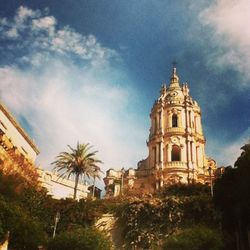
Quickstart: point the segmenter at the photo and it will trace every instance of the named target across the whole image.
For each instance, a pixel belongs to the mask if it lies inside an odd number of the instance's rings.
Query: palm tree
[[[75,175],[75,181],[74,194],[73,198],[76,199],[77,189],[78,184],[81,177],[86,176],[89,178],[94,176],[97,168],[100,172],[100,166],[99,168],[98,164],[103,162],[96,158],[96,154],[98,151],[89,152],[92,147],[88,144],[90,143],[84,144],[80,144],[78,141],[77,145],[76,149],[75,149],[68,145],[70,152],[60,152],[56,159],[52,164],[56,166],[53,168],[59,171],[59,172],[63,171],[60,175],[60,178],[61,177],[69,179],[71,175]]]

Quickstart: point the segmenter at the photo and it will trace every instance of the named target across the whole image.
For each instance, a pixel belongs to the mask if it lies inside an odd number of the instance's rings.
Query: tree
[[[60,171],[64,172],[59,176],[66,178],[66,177],[69,179],[71,175],[75,175],[74,199],[76,199],[77,190],[79,179],[86,176],[89,178],[93,176],[96,169],[100,169],[98,166],[98,164],[103,162],[98,159],[95,156],[98,151],[94,151],[90,152],[91,147],[89,143],[85,144],[80,144],[78,141],[77,145],[76,149],[75,149],[68,145],[70,152],[62,152],[57,156],[55,161],[51,164],[55,165],[54,169],[57,169],[60,173]]]
[[[3,237],[8,231],[10,232],[9,243],[10,248],[22,250],[26,249],[35,250],[39,244],[43,244],[46,242],[47,238],[45,231],[43,229],[43,223],[37,219],[32,218],[28,212],[25,209],[18,205],[6,200],[2,197],[0,197],[0,242],[2,241]]]
[[[212,229],[202,225],[195,225],[197,226],[190,227],[168,237],[164,243],[163,249],[172,250],[219,250],[223,249],[223,244],[222,237],[220,232],[214,229]]]
[[[58,235],[53,239],[49,242],[47,250],[70,250],[68,249],[75,250],[83,249],[86,250],[100,250],[98,249],[106,250],[110,250],[111,248],[111,244],[107,237],[106,238],[103,234],[96,230],[94,230],[90,228],[79,228],[72,231],[64,232]]]
[[[237,243],[239,249],[250,249],[248,241],[248,229],[250,226],[250,192],[249,194],[250,186],[250,142],[241,148],[243,150],[241,154],[238,158],[233,167],[227,167],[222,177],[218,179],[215,183],[215,194],[214,199],[215,203],[222,213],[223,225],[224,229],[231,235],[237,235],[235,244]],[[235,245],[233,249],[236,249]]]

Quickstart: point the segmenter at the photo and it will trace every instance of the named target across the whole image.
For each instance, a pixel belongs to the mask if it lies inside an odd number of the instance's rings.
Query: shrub
[[[163,201],[159,199],[152,199],[146,200],[146,199],[126,204],[119,212],[119,222],[123,232],[123,236],[126,243],[129,247],[132,243],[133,244],[144,249],[150,248],[152,243],[156,241],[160,240],[160,235],[165,235],[171,233],[179,224],[181,222],[182,212],[180,209],[181,200],[175,198],[174,196]]]
[[[198,225],[191,228],[185,229],[171,236],[165,241],[163,246],[163,250],[219,250],[223,249],[222,237],[220,232],[216,230],[209,228],[205,226]]]
[[[53,239],[49,242],[47,250],[100,250],[110,250],[111,248],[111,244],[109,240],[99,232],[95,230],[91,229],[87,229],[79,228],[79,229],[69,232],[64,232],[60,234]]]
[[[30,250],[37,249],[38,244],[43,244],[46,240],[46,236],[43,230],[43,226],[38,220],[32,219],[26,211],[19,206],[14,204],[10,202],[6,202],[1,196],[0,199],[0,223],[1,241],[8,230],[10,233],[9,247],[20,250],[24,249],[28,249]]]
[[[188,184],[184,184],[178,183],[180,184],[169,185],[171,186],[165,186],[159,191],[157,195],[160,197],[165,197],[174,195],[175,196],[183,196],[210,195],[210,189],[208,185],[206,185],[199,183]]]

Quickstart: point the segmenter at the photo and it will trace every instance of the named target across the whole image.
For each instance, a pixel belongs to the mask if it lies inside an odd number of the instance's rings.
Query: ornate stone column
[[[160,158],[159,156],[160,160],[159,158],[160,162],[160,166],[162,169],[163,163],[163,143],[161,142],[159,143],[160,151]]]
[[[181,151],[181,161],[183,162],[187,161],[185,159],[185,147],[182,145],[180,145]]]
[[[168,117],[168,128],[172,127],[172,112],[170,110],[166,113],[168,114],[167,119]]]
[[[192,157],[193,161],[191,162],[193,162],[193,166],[196,166],[197,168],[198,163],[197,165],[196,154],[196,146],[194,141],[192,144]]]
[[[182,116],[181,111],[178,111],[177,115],[178,119],[178,127],[182,127]]]
[[[167,155],[167,161],[170,162],[171,162],[172,158],[171,160],[171,156],[172,144],[168,144]]]

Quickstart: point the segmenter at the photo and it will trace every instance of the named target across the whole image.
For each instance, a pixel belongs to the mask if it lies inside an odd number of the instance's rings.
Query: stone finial
[[[160,93],[162,96],[165,95],[167,88],[165,83],[163,83],[161,87],[161,89]]]

